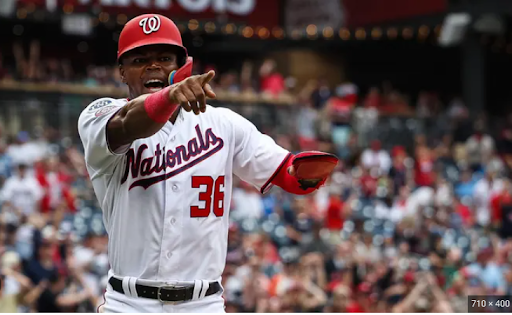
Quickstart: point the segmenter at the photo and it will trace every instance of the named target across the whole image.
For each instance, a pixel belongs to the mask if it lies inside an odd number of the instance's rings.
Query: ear
[[[122,64],[119,64],[119,69],[120,75],[122,82],[126,84],[125,72]]]

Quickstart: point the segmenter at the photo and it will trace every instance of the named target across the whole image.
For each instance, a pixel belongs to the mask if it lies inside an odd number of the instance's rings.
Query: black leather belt
[[[158,300],[162,302],[179,302],[192,300],[194,288],[194,286],[186,287],[176,287],[168,286],[158,287],[146,286],[137,284],[135,285],[138,297],[141,297]],[[118,292],[124,294],[124,291],[122,285],[122,280],[112,277],[108,280],[113,289]],[[206,292],[205,296],[213,295],[221,290],[220,282],[211,282]]]

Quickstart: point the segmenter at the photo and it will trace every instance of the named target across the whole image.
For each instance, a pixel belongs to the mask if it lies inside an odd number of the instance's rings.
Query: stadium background
[[[210,104],[234,108],[291,151],[318,149],[336,153],[344,160],[325,187],[312,196],[297,198],[276,189],[264,196],[241,181],[234,187],[227,263],[223,281],[228,312],[467,312],[467,294],[512,294],[512,187],[510,179],[512,164],[512,118],[508,75],[512,69],[511,3],[505,0],[387,0],[198,0],[2,0],[0,7],[0,169],[1,180],[0,241],[1,271],[0,312],[56,311],[91,312],[102,302],[108,267],[105,234],[101,214],[86,172],[76,124],[80,111],[93,100],[103,96],[126,97],[126,88],[119,81],[115,57],[118,34],[126,21],[139,13],[158,12],[173,18],[180,27],[186,47],[195,59],[195,73],[216,69],[214,88],[219,98]],[[456,13],[467,13],[471,20],[456,24],[466,18]]]

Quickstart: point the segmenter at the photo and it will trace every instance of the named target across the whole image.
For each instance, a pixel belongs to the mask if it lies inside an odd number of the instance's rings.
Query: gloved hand
[[[309,188],[317,188],[323,184],[339,162],[339,160],[335,155],[318,151],[307,151],[299,153],[295,156],[292,162],[292,168],[289,169],[290,174],[296,177],[299,183],[301,188],[305,190]]]

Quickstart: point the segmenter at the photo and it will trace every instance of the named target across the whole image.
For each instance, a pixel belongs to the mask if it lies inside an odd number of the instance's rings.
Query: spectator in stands
[[[89,65],[86,70],[86,78],[84,84],[86,86],[90,87],[94,87],[99,85],[99,83],[97,79],[97,70],[95,66],[91,65]],[[116,71],[119,72],[119,70]]]
[[[14,43],[13,48],[13,54],[15,59],[16,67],[16,78],[20,80],[33,81],[39,81],[44,79],[42,68],[44,65],[40,58],[40,44],[38,40],[32,40],[30,43],[29,53],[29,57],[25,59],[25,54],[21,42]]]
[[[39,184],[44,189],[44,195],[41,201],[41,212],[46,213],[53,212],[64,202],[68,210],[71,212],[75,212],[75,200],[66,181],[66,175],[62,170],[60,160],[56,157],[52,157],[38,163],[35,167],[35,175]]]
[[[474,131],[473,135],[468,138],[466,142],[466,150],[468,155],[469,163],[473,170],[481,170],[487,163],[490,159],[495,149],[495,145],[494,141],[491,136],[485,133],[485,128],[484,121],[480,119],[474,123]]]
[[[116,66],[114,66],[109,70],[111,75],[109,77],[109,84],[112,85],[117,88],[126,89],[126,84],[123,83],[120,75],[119,68]]]
[[[512,113],[508,113],[506,121],[503,127],[501,128],[500,133],[497,140],[497,145],[498,151],[499,153],[508,155],[512,154]]]
[[[57,249],[56,244],[51,240],[41,235],[41,231],[35,229],[34,234],[34,256],[25,264],[24,271],[34,284],[39,284],[41,281],[53,279],[57,281],[54,277],[57,277],[59,270],[54,260]]]
[[[268,288],[270,280],[264,272],[263,273],[261,262],[257,257],[254,256],[249,259],[247,266],[247,271],[243,278],[243,288],[242,292],[243,302],[243,308],[245,312],[264,312],[266,308],[266,301],[268,297]]]
[[[432,186],[436,180],[435,165],[435,160],[434,153],[431,149],[426,146],[420,146],[422,147],[417,147],[416,152],[415,177],[415,182],[417,186]]]
[[[394,114],[411,114],[411,109],[408,104],[404,96],[397,90],[393,88],[390,82],[386,82],[383,84],[382,103],[381,112],[385,113]]]
[[[262,93],[267,93],[273,96],[277,96],[285,90],[284,78],[277,70],[277,63],[273,59],[268,59],[263,62],[260,68],[259,74],[260,76],[260,89]]]
[[[355,253],[360,261],[364,264],[372,265],[379,261],[381,257],[380,250],[374,246],[373,241],[372,235],[365,233],[356,241],[355,246]]]
[[[455,192],[459,198],[468,197],[472,197],[477,182],[477,178],[474,177],[472,172],[468,169],[463,169],[460,176],[460,181],[456,184],[455,188]]]
[[[462,222],[462,227],[469,228],[473,227],[475,223],[474,213],[475,213],[474,209],[471,206],[471,202],[466,199],[461,199],[455,196],[454,197],[452,202],[452,206],[455,213],[459,217]],[[464,202],[461,201],[464,200]]]
[[[14,165],[24,164],[32,168],[33,164],[37,161],[42,159],[48,155],[48,146],[46,142],[41,139],[37,140],[32,140],[28,132],[24,131],[20,131],[17,135],[15,139],[14,143],[10,143],[6,153],[10,156]]]
[[[447,113],[450,119],[454,120],[458,120],[460,118],[466,117],[468,113],[468,110],[461,97],[455,97],[450,101],[447,109]]]
[[[306,264],[309,264],[318,269],[317,272],[325,272],[323,269],[324,268],[323,264],[324,258],[331,252],[332,248],[328,241],[327,236],[322,230],[322,225],[318,222],[313,223],[313,230],[311,236],[303,240],[301,244],[301,252],[305,260]],[[321,280],[321,286],[324,287],[325,283],[324,274],[322,274],[322,279],[314,278],[317,280]],[[317,276],[321,274],[318,273]]]
[[[372,87],[369,91],[365,98],[363,102],[363,106],[366,108],[373,108],[378,109],[381,105],[381,96],[378,87]]]
[[[232,206],[234,211],[234,215],[245,218],[249,218],[258,219],[262,217],[264,213],[264,207],[263,200],[261,199],[259,191],[249,184],[240,180],[240,187],[235,187],[233,190],[233,197],[232,195],[233,202]]]
[[[233,71],[229,71],[229,72],[222,74],[220,78],[219,87],[221,89],[224,91],[232,93],[240,93],[241,89],[241,88],[238,81],[237,83],[238,77],[238,75]]]
[[[317,150],[317,139],[316,126],[318,118],[318,112],[314,109],[312,105],[311,100],[305,98],[300,101],[300,108],[298,111],[296,127],[298,136],[298,139],[301,150]]]
[[[491,213],[493,226],[497,229],[499,236],[503,239],[507,239],[512,237],[512,183],[510,179],[506,178],[503,182],[503,189],[492,196],[490,201],[492,214]]]
[[[37,312],[78,312],[82,311],[78,308],[82,303],[87,302],[91,303],[92,305],[96,304],[93,294],[88,287],[84,283],[83,276],[79,270],[73,270],[73,281],[71,284],[67,284],[66,278],[64,275],[57,273],[52,274],[48,281],[43,285],[43,289],[37,299]],[[90,306],[81,312],[89,312],[94,311]],[[81,285],[85,287],[80,287]]]
[[[44,72],[45,82],[51,83],[55,83],[64,81],[64,72],[62,67],[66,64],[64,62],[60,63],[57,59],[53,58],[50,58],[45,61],[43,65],[44,67]]]
[[[453,155],[452,148],[452,138],[450,134],[444,134],[441,141],[434,150],[434,154],[436,158],[435,167],[440,176],[447,178],[451,182],[455,182],[459,180],[459,167],[456,162]]]
[[[489,247],[481,250],[477,255],[477,259],[474,263],[469,266],[468,270],[472,276],[477,278],[482,282],[485,287],[486,294],[496,294],[498,289],[504,287],[505,280],[499,267],[496,263],[496,258],[493,247]]]
[[[2,189],[2,198],[4,201],[3,209],[8,209],[18,215],[29,215],[35,212],[39,211],[39,202],[43,196],[43,192],[41,187],[34,176],[30,174],[27,174],[27,165],[23,164],[19,164],[17,167],[17,171],[15,175],[6,180],[4,187]]]
[[[331,304],[326,308],[325,312],[334,313],[346,313],[348,312],[347,308],[350,300],[351,290],[347,285],[341,284],[337,284],[332,293]]]
[[[342,230],[344,221],[346,217],[350,208],[350,200],[344,201],[339,194],[335,193],[330,193],[329,200],[325,216],[325,227],[335,235],[338,234]]]
[[[0,184],[3,185],[4,181],[12,175],[13,163],[12,157],[7,154],[7,145],[2,143],[0,143]]]
[[[325,110],[331,123],[331,138],[338,154],[342,158],[346,158],[350,155],[350,151],[348,147],[348,143],[350,139],[352,131],[351,124],[353,111],[357,103],[357,91],[355,85],[351,84],[344,84],[337,87],[335,95],[328,99]]]
[[[376,197],[377,190],[379,177],[380,177],[378,173],[378,168],[372,168],[374,169],[367,168],[363,168],[361,177],[359,179],[359,184],[361,191],[361,196],[359,196],[368,200],[372,198]]]
[[[0,310],[2,313],[9,312],[17,313],[22,311],[22,305],[24,296],[32,286],[31,281],[26,276],[22,274],[20,256],[14,251],[8,251],[3,254],[1,260],[1,269],[2,283],[3,289],[0,289]]]
[[[425,91],[421,91],[419,95],[416,107],[417,114],[416,112],[417,117],[430,119],[437,116],[440,110],[440,101],[435,93],[430,93]]]
[[[499,194],[503,189],[504,185],[503,181],[494,170],[488,169],[484,177],[479,180],[475,185],[473,197],[474,202],[476,211],[476,220],[478,224],[485,227],[490,224],[491,216],[491,199],[495,194]]]
[[[6,284],[5,283],[6,277],[4,274],[0,274],[0,312],[3,313],[17,313],[18,311],[17,305],[16,301],[17,297],[15,294],[8,294],[5,292],[5,288]]]
[[[512,268],[508,267],[505,271],[505,283],[501,292],[504,292],[504,295],[512,295]]]
[[[378,140],[373,140],[369,148],[365,149],[362,154],[361,159],[362,166],[368,169],[376,168],[381,174],[387,174],[392,166],[391,159],[389,153],[382,148],[381,142]]]
[[[255,91],[255,86],[259,85],[258,84],[255,80],[253,76],[253,71],[254,65],[252,61],[247,60],[243,62],[242,68],[240,74],[240,87],[242,92],[245,93],[254,93]],[[206,68],[205,71],[207,71]]]
[[[305,312],[309,313],[314,312],[321,312],[327,301],[327,295],[319,286],[312,282],[310,277],[306,275],[298,279],[283,298],[283,311],[290,310],[297,312]]]
[[[411,165],[407,166],[408,162],[413,162],[407,158],[407,153],[402,146],[395,146],[391,152],[392,161],[392,165],[389,171],[389,176],[393,184],[392,187],[394,195],[399,191],[400,187],[404,186],[408,183],[411,176],[410,171]]]
[[[311,94],[311,100],[314,108],[318,110],[322,110],[332,95],[331,90],[326,79],[322,78],[319,79],[314,82],[316,83],[314,88]]]

